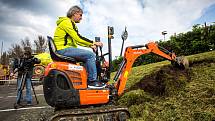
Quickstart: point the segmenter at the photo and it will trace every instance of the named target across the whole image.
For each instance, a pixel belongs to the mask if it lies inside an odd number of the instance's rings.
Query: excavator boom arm
[[[145,45],[140,45],[127,47],[125,52],[123,60],[120,65],[119,69],[114,78],[115,82],[116,80],[115,86],[118,91],[118,95],[121,95],[123,92],[125,88],[129,72],[130,72],[133,64],[138,57],[144,54],[153,53],[167,59],[167,60],[174,61],[176,57],[174,53],[168,51],[163,48],[161,49],[159,49],[159,47],[156,43],[152,42],[149,43]],[[165,50],[167,52],[162,52]]]

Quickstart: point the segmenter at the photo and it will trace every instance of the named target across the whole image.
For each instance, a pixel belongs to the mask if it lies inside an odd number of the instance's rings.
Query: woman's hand
[[[102,48],[103,44],[102,42],[94,42],[93,45],[97,46],[101,46]]]
[[[102,48],[103,44],[102,42],[94,42],[92,46],[90,46],[93,50],[95,53],[97,48],[99,46],[101,46]]]

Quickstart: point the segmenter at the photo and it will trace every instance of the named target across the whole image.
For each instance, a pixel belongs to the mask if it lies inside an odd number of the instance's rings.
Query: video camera
[[[32,71],[32,70],[34,66],[34,64],[38,64],[42,61],[40,59],[36,58],[33,56],[27,58],[26,57],[20,58],[20,63],[18,65],[18,71],[24,71],[24,72],[28,71]]]

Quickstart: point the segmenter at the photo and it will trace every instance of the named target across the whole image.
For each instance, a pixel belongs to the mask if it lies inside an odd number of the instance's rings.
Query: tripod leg
[[[19,78],[17,79],[17,82],[18,84],[17,84],[17,88],[19,89],[17,90],[17,100],[16,100],[16,103],[14,104],[14,108],[17,109],[18,105],[20,104],[20,101],[22,97],[22,90],[23,90],[25,84],[25,81],[24,81],[24,75],[21,76],[21,79]],[[20,80],[19,79],[20,79]]]
[[[36,100],[37,105],[38,103],[39,105],[39,100],[38,102],[37,98],[34,88],[32,81],[31,82],[32,89]]]
[[[18,90],[18,96],[17,94],[18,98],[17,96],[18,100],[17,98],[17,104],[19,104],[22,97],[22,92],[24,88],[25,82],[24,77],[23,76],[25,75],[22,75],[21,79],[20,82],[21,80]]]

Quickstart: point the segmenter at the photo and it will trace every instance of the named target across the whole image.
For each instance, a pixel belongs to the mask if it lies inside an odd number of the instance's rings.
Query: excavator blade
[[[130,114],[127,108],[126,107],[112,106],[103,106],[101,107],[94,107],[84,108],[70,109],[66,109],[55,111],[55,115],[54,115],[48,120],[51,121],[87,121],[85,120],[90,121],[126,121],[130,116]]]
[[[172,62],[172,66],[173,65],[176,67],[183,69],[187,69],[189,67],[189,63],[188,59],[184,56],[178,56],[180,57],[176,57],[175,61]]]

